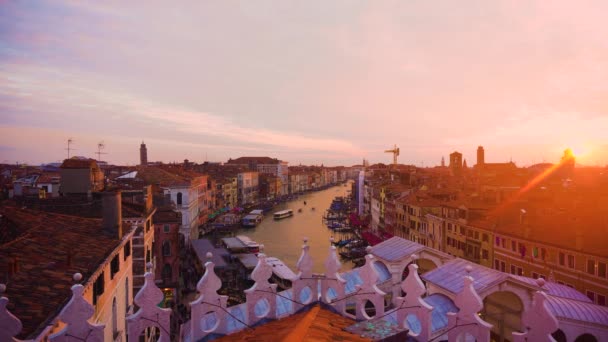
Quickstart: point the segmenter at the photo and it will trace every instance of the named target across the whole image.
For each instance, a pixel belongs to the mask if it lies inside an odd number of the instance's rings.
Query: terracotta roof
[[[120,243],[117,237],[109,236],[101,230],[101,220],[55,214],[11,207],[0,207],[0,213],[6,221],[2,222],[1,230],[5,229],[4,224],[9,224],[15,233],[10,241],[2,241],[0,248],[0,274],[8,276],[6,296],[10,299],[8,309],[22,321],[23,329],[18,338],[30,338],[38,334],[59,312],[70,297],[73,273],[79,272],[83,274],[83,284]],[[9,261],[14,261],[16,257],[18,267],[17,272],[9,276]],[[69,253],[72,260],[68,263]]]
[[[333,312],[318,305],[314,305],[307,311],[295,314],[282,319],[272,321],[251,329],[246,329],[234,334],[228,335],[217,340],[219,341],[356,341],[373,341],[370,339],[364,338],[346,331],[343,329],[357,322]]]
[[[142,179],[145,183],[150,184],[159,184],[162,186],[171,186],[186,185],[190,184],[190,180],[189,180],[174,173],[169,172],[158,167],[148,166],[141,166],[137,168],[138,174],[138,178]]]

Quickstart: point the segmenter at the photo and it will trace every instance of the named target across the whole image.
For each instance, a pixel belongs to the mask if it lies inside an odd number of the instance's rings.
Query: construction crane
[[[395,145],[394,144],[394,148],[390,150],[386,150],[383,152],[388,153],[393,153],[393,164],[396,168],[397,162],[397,156],[398,158],[400,151],[399,153],[399,148]]]

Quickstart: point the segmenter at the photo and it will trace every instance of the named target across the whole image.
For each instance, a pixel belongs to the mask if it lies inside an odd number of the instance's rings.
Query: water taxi
[[[276,212],[273,215],[274,219],[278,220],[281,219],[293,216],[293,210],[291,209],[286,209],[288,210],[284,210]]]
[[[244,217],[243,218],[241,222],[242,226],[247,227],[255,227],[259,224],[260,224],[263,219],[263,211],[261,210],[254,210]]]

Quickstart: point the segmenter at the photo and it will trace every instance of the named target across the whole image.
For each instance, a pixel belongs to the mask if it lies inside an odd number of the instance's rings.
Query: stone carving
[[[448,312],[448,328],[449,326],[448,339],[449,342],[458,341],[467,334],[472,335],[478,341],[490,341],[490,332],[492,325],[484,321],[478,316],[478,312],[482,310],[483,306],[483,301],[476,292],[473,286],[473,278],[468,275],[464,277],[464,286],[462,290],[456,297],[454,303],[459,309],[458,313]],[[466,267],[468,273],[473,269],[470,265]]]
[[[418,273],[418,265],[414,264],[410,264],[408,267],[409,273],[406,279],[401,284],[401,288],[406,296],[397,298],[397,320],[401,325],[406,319],[407,315],[412,314],[416,315],[421,325],[421,331],[417,335],[410,331],[410,335],[414,336],[421,341],[425,341],[429,339],[431,334],[431,315],[433,307],[426,303],[422,297],[426,293],[426,289]]]
[[[222,282],[216,274],[214,269],[215,265],[211,260],[212,254],[207,252],[207,258],[210,260],[205,263],[205,273],[197,284],[197,289],[199,296],[195,301],[191,303],[191,318],[192,316],[191,332],[192,340],[197,341],[203,338],[208,334],[214,332],[219,334],[223,334],[227,333],[226,322],[226,311],[228,296],[218,295],[217,291],[222,287]],[[213,313],[215,316],[216,324],[209,329],[205,329],[202,322],[205,318],[205,314]]]
[[[251,275],[251,278],[256,282],[253,286],[245,291],[248,320],[249,326],[253,325],[263,318],[276,319],[277,284],[270,284],[268,281],[272,275],[272,266],[267,263],[265,254],[260,252],[258,255],[258,262]],[[255,313],[255,307],[258,301],[267,301],[268,307],[268,311],[258,316]]]
[[[346,281],[340,276],[339,271],[341,267],[341,264],[337,256],[336,247],[330,243],[334,241],[331,237],[330,242],[329,252],[324,264],[325,268],[325,276],[321,281],[321,300],[326,303],[331,305],[342,315],[345,311],[345,301],[341,299],[345,297],[345,287]],[[332,299],[328,298],[328,293],[331,288],[335,291],[336,297]]]
[[[302,247],[302,253],[298,261],[296,266],[299,272],[296,277],[292,282],[293,294],[293,299],[301,304],[294,303],[294,311],[297,311],[305,305],[318,300],[318,279],[314,278],[312,270],[313,266],[313,260],[309,253],[309,247],[307,244],[307,239],[304,239],[304,244]],[[310,298],[304,298],[300,295],[307,286],[310,290]]]
[[[162,291],[156,285],[154,281],[154,274],[149,271],[145,275],[145,281],[144,285],[137,294],[134,299],[135,304],[139,307],[138,311],[127,318],[128,336],[130,341],[137,341],[141,333],[148,328],[155,327],[159,329],[160,335],[159,342],[170,342],[170,323],[171,309],[157,307],[163,298]],[[146,265],[151,269],[151,264]]]
[[[513,332],[513,342],[538,341],[549,341],[553,342],[556,340],[550,335],[559,328],[559,324],[556,318],[548,308],[545,302],[548,296],[542,291],[538,291],[534,293],[532,306],[524,312],[522,318],[526,331],[522,333]],[[539,277],[538,282],[540,287],[544,286],[544,280]]]
[[[362,284],[356,286],[356,292],[355,296],[356,302],[356,320],[368,320],[384,314],[384,299],[385,293],[379,289],[376,285],[379,276],[373,264],[375,260],[374,256],[368,253],[365,257],[366,261],[365,265],[360,270],[360,276],[362,280]],[[370,301],[373,305],[375,309],[375,315],[373,318],[367,314],[365,308],[366,301]]]
[[[4,284],[0,284],[0,341],[13,341],[15,336],[20,333],[22,328],[22,324],[20,320],[16,317],[10,313],[6,307],[9,301],[7,297],[1,296],[6,290],[6,286]]]
[[[59,332],[50,336],[50,342],[68,342],[76,340],[84,340],[94,342],[103,342],[104,338],[104,331],[105,325],[88,323],[88,321],[94,314],[95,308],[83,298],[84,286],[77,284],[72,286],[72,296],[70,300],[60,313],[59,317],[67,326]],[[83,278],[79,272],[74,275],[74,279],[77,283]]]

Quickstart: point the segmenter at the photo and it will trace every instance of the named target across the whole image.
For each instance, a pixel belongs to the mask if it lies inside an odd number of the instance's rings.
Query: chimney
[[[121,194],[121,190],[102,192],[102,212],[103,216],[102,221],[102,230],[111,234],[119,239],[121,239],[123,235],[122,228],[122,217]]]

